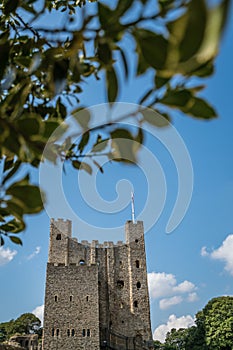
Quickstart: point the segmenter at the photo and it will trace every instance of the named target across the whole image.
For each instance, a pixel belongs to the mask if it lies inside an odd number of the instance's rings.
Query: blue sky
[[[171,327],[192,325],[194,316],[212,297],[223,295],[233,295],[233,238],[232,233],[233,217],[232,213],[233,203],[233,164],[232,160],[233,138],[232,102],[233,84],[232,61],[233,21],[230,21],[221,45],[220,53],[216,61],[216,72],[206,83],[207,87],[202,93],[217,109],[220,118],[207,122],[190,118],[176,113],[173,125],[185,143],[192,161],[194,180],[194,184],[191,202],[187,212],[179,226],[170,234],[166,234],[166,227],[175,202],[178,190],[178,179],[175,161],[158,139],[147,134],[145,145],[157,159],[166,180],[167,191],[164,207],[157,221],[145,235],[151,300],[151,311],[152,329],[158,339],[162,340],[165,332]],[[108,212],[100,213],[89,206],[82,197],[79,186],[77,173],[68,168],[67,176],[63,176],[63,188],[68,202],[77,216],[89,224],[90,230],[78,221],[74,222],[73,235],[81,239],[103,239],[101,230],[94,231],[93,227],[108,228],[121,227],[121,234],[109,238],[120,239],[124,236],[123,228],[124,222],[130,218],[130,189],[134,187],[136,214],[139,218],[142,210],[146,207],[147,215],[152,216],[159,212],[159,206],[162,202],[161,196],[164,177],[158,172],[150,184],[147,183],[147,167],[132,167],[119,164],[105,164],[103,175],[98,173],[93,178],[84,176],[80,180],[87,191],[89,182],[96,181],[97,189],[105,202],[117,199],[116,184],[123,179],[128,180],[123,186],[124,199],[125,208],[114,214]],[[15,318],[24,312],[41,311],[39,306],[43,305],[45,278],[49,236],[49,214],[43,213],[27,219],[27,228],[23,236],[23,247],[17,247],[8,242],[0,251],[0,278],[1,282],[0,295],[1,304],[0,313],[0,322]],[[132,80],[125,84],[119,99],[120,102],[135,103],[140,93],[142,84],[150,84],[150,75],[142,79]],[[89,106],[105,102],[104,90],[100,82],[91,81],[84,95],[83,103]],[[69,218],[69,212],[63,211],[57,204],[57,213],[65,218]],[[147,207],[148,187],[154,195],[152,203]],[[38,173],[33,172],[32,177],[38,183]]]

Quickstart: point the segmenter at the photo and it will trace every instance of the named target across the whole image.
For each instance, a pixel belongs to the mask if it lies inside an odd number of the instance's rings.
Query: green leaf
[[[192,102],[193,103],[191,107],[189,108],[184,108],[184,112],[190,114],[196,118],[207,119],[215,118],[217,116],[215,111],[213,107],[209,105],[206,101],[202,99],[197,97],[193,97]]]
[[[80,170],[84,170],[85,171],[89,174],[91,175],[92,173],[92,169],[90,165],[85,162],[82,161],[81,163]]]
[[[192,97],[192,95],[190,92],[190,91],[184,89],[182,90],[168,90],[163,98],[160,99],[159,102],[170,106],[173,107],[181,107],[185,106]]]
[[[179,50],[180,52],[180,62],[186,61],[198,52],[203,40],[206,28],[207,16],[207,12],[206,5],[204,0],[193,0],[189,3],[188,10],[188,19],[183,38],[180,44]]]
[[[31,135],[36,135],[40,134],[40,126],[41,128],[40,116],[34,114],[29,117],[29,118],[25,116],[24,118],[17,120],[16,125],[17,125],[20,132],[21,133],[27,137],[31,137]]]
[[[4,245],[4,240],[1,234],[0,235],[0,247]]]
[[[132,0],[119,0],[117,6],[116,11],[115,9],[116,15],[120,17],[126,13],[126,12],[133,4]]]
[[[14,219],[13,219],[8,222],[2,225],[0,225],[0,230],[7,232],[16,233],[22,232],[25,228],[25,224],[21,219],[21,221]]]
[[[150,108],[151,109],[146,109],[141,111],[141,113],[143,116],[144,120],[150,124],[155,126],[158,127],[165,127],[169,125],[169,119],[165,117],[165,116],[161,114],[157,111]]]
[[[92,149],[92,152],[100,152],[104,150],[108,145],[109,138],[107,139],[102,139],[101,135],[98,135],[97,138],[97,140]]]
[[[22,241],[19,237],[13,236],[9,236],[10,240],[14,243],[19,245],[23,245],[22,242]]]
[[[21,206],[24,212],[25,213],[35,213],[40,212],[43,208],[43,203],[39,187],[29,184],[29,180],[27,175],[25,178],[20,181],[13,184],[6,190],[6,195],[12,196],[12,202],[15,202],[20,208]]]
[[[118,85],[117,76],[115,71],[113,67],[112,68],[112,69],[107,70],[106,79],[107,77],[107,89],[108,101],[111,103],[115,102],[116,98],[117,98],[118,90]]]
[[[78,149],[80,152],[81,153],[82,153],[85,147],[88,143],[90,134],[89,132],[85,132],[82,136],[81,140],[78,145]]]
[[[72,113],[73,116],[78,123],[84,130],[87,129],[91,118],[90,112],[87,109],[79,108],[75,110]]]
[[[133,135],[128,131],[129,130],[119,128],[115,130],[110,133],[112,140],[112,148],[113,150],[111,154],[112,154],[112,160],[116,161],[120,161],[128,163],[132,163],[135,164],[136,160],[136,153],[134,149],[135,144]]]
[[[161,77],[160,76],[156,74],[155,79],[155,84],[158,89],[165,85],[170,79],[171,78],[167,78]]]
[[[74,168],[79,170],[81,165],[81,162],[77,160],[73,160],[72,163],[72,165]]]
[[[1,43],[1,40],[0,43],[0,63],[1,61],[0,68],[0,82],[4,76],[5,71],[8,64],[9,58],[10,48],[11,50],[10,45],[8,41]]]
[[[103,169],[97,161],[93,160],[93,162],[97,167],[100,171],[102,173],[104,173]]]
[[[2,184],[5,184],[7,180],[8,180],[16,173],[19,168],[21,164],[21,162],[20,161],[16,161],[13,165],[13,169],[10,169],[12,170],[8,172],[3,178]]]
[[[125,53],[124,54],[124,50],[119,47],[118,48],[122,59],[123,65],[125,78],[128,79],[129,73],[128,65]]]
[[[5,3],[4,9],[3,11],[5,15],[9,15],[13,13],[14,11],[15,13],[15,11],[19,5],[19,0],[6,0]]]
[[[112,52],[108,43],[106,42],[104,43],[99,43],[98,48],[97,54],[100,60],[105,65],[107,65],[112,62]]]
[[[167,55],[168,45],[168,43],[166,39],[162,36],[153,32],[147,30],[141,29],[137,29],[134,34],[140,47],[141,51],[141,52],[147,63],[151,66],[156,69],[161,69],[164,67]],[[140,57],[140,52],[139,55]]]

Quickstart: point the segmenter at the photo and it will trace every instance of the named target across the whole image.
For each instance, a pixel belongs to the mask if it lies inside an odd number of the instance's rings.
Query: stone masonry
[[[71,221],[60,219],[56,220],[52,219],[50,229],[50,238],[49,257],[47,267],[44,322],[43,350],[80,350],[89,349],[93,350],[108,349],[132,350],[137,349],[151,349],[153,344],[151,330],[146,264],[143,223],[139,220],[136,224],[128,220],[125,225],[126,243],[119,242],[115,245],[112,241],[101,244],[97,241],[83,241],[79,243],[77,239],[71,237]]]

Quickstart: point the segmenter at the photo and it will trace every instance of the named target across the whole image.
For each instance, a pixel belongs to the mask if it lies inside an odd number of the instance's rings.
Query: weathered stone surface
[[[58,221],[52,220],[50,231],[50,244],[47,270],[45,302],[43,350],[70,350],[85,349],[100,350],[104,341],[122,349],[139,349],[136,344],[145,344],[140,349],[149,349],[152,338],[151,332],[149,303],[143,225],[140,221],[136,223],[128,221],[125,228],[126,234],[126,243],[119,242],[115,245],[112,241],[101,244],[97,241],[79,243],[71,237],[71,222],[59,219]]]

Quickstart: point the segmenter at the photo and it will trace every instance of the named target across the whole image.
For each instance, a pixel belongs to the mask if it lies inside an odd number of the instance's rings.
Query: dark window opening
[[[72,337],[75,335],[75,330],[73,328],[71,333]]]
[[[98,285],[101,286],[101,282],[99,281],[98,280]]]
[[[123,265],[122,261],[119,262],[119,263],[119,264],[122,269]]]
[[[122,320],[122,324],[124,324],[124,320]]]
[[[124,287],[124,281],[122,280],[118,280],[117,282],[117,286],[120,290],[121,289]]]
[[[136,262],[136,268],[139,268],[140,266],[139,260],[136,260],[135,264]]]
[[[58,300],[57,294],[54,299],[55,299],[55,302],[59,301]]]
[[[109,325],[111,328],[112,324],[112,321],[110,321]]]
[[[136,307],[137,309],[138,305],[138,301],[134,301],[134,307]]]
[[[54,337],[55,332],[53,327],[52,332],[52,336]]]
[[[29,341],[27,339],[25,342],[25,346],[28,347],[29,343]]]
[[[141,283],[139,282],[137,282],[137,289],[140,289],[141,287]]]
[[[58,338],[59,334],[59,329],[57,329],[56,331],[56,335]]]
[[[57,240],[61,240],[61,234],[57,234],[56,239]]]
[[[86,330],[84,328],[82,331],[82,336],[85,337],[86,335]]]
[[[89,301],[89,296],[86,296],[86,301]]]
[[[73,298],[73,296],[70,296],[70,302],[72,302]]]
[[[135,243],[138,243],[138,239],[135,239]]]
[[[82,258],[79,262],[79,265],[85,265],[85,262]]]
[[[87,329],[87,337],[90,337],[90,329]]]
[[[67,331],[67,335],[69,338],[70,334],[70,329],[68,329]]]

